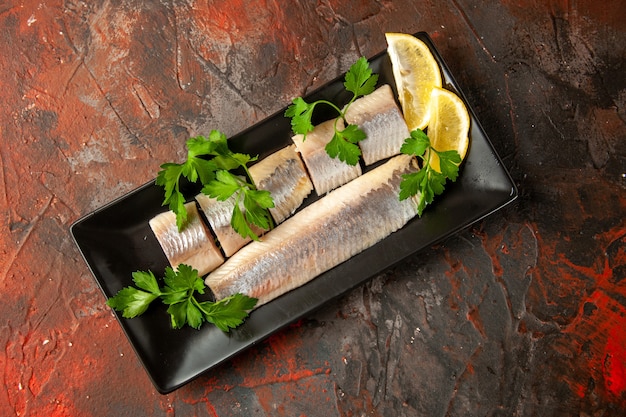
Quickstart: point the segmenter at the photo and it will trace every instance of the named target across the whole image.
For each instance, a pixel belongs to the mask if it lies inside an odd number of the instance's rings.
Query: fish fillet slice
[[[337,189],[294,215],[265,235],[262,240],[250,243],[208,276],[205,281],[218,299],[237,293],[242,293],[259,299],[257,307],[305,283],[378,242],[402,227],[417,214],[415,202],[409,199],[400,201],[398,197],[401,174],[415,170],[411,156],[401,155]]]
[[[206,274],[224,262],[224,258],[215,243],[212,234],[202,220],[194,201],[184,205],[187,212],[188,222],[183,232],[178,232],[175,213],[171,211],[164,212],[156,216],[149,221],[149,225],[162,248],[172,268],[177,269],[178,265],[184,263],[197,270],[201,276]]]
[[[345,115],[347,123],[357,125],[366,133],[367,138],[359,142],[365,164],[369,165],[386,158],[399,154],[403,141],[411,135],[401,112],[394,98],[390,85],[383,85],[370,94],[355,100],[348,109]]]
[[[249,237],[244,238],[234,230],[230,223],[235,202],[235,197],[233,196],[224,201],[220,201],[207,195],[200,193],[195,198],[206,217],[226,257],[230,257],[242,247],[253,240]],[[257,236],[263,232],[260,228],[253,226],[252,229]]]
[[[249,168],[250,174],[258,189],[269,191],[276,207],[268,209],[277,225],[294,213],[313,189],[313,185],[307,173],[303,163],[296,150],[295,145],[290,145],[270,155]]]
[[[292,139],[301,154],[308,171],[316,192],[320,196],[340,186],[361,175],[361,169],[360,165],[351,166],[343,162],[336,158],[332,158],[326,153],[325,146],[332,138],[334,134],[334,127],[335,119],[332,119],[315,126],[314,130],[308,133],[305,138],[303,135],[295,135]],[[338,129],[343,129],[344,125],[341,118],[337,122]]]

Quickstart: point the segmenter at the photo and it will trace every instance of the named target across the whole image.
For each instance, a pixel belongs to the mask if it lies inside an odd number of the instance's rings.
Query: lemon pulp
[[[469,144],[469,139],[470,117],[466,107],[461,99],[454,92],[438,87],[432,88],[430,103],[430,112],[431,116],[427,131],[432,147],[438,151],[443,151],[456,150],[461,157],[461,161],[465,157]],[[439,159],[435,153],[431,153],[430,158],[430,163],[432,168],[440,172]]]
[[[410,131],[417,129],[424,129],[429,123],[431,107],[429,105],[433,88],[442,86],[442,79],[439,66],[427,45],[417,38],[411,35],[399,33],[385,33],[388,46],[387,52],[390,57],[399,100],[404,114],[407,125]]]

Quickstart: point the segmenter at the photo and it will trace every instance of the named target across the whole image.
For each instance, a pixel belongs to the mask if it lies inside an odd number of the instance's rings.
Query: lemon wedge
[[[440,69],[437,62],[426,44],[412,35],[399,33],[385,33],[388,46],[387,51],[392,63],[392,68],[400,102],[409,131],[417,129],[424,129],[429,123],[431,106],[429,105],[433,88],[442,86],[442,79]]]
[[[430,105],[430,121],[428,125],[427,133],[432,147],[438,151],[443,151],[456,150],[461,157],[461,161],[465,157],[469,144],[470,117],[464,102],[453,92],[439,87],[435,87],[431,90]],[[440,172],[439,158],[433,151],[430,156],[430,163],[432,168]]]

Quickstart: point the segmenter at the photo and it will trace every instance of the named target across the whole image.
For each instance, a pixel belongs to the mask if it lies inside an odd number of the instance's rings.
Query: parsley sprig
[[[129,286],[122,289],[113,297],[107,300],[107,305],[122,313],[124,318],[133,318],[143,314],[154,300],[160,298],[163,303],[169,306],[167,311],[170,315],[171,326],[175,329],[179,329],[187,325],[198,330],[204,322],[212,323],[225,332],[240,325],[257,303],[257,299],[241,294],[236,294],[215,302],[209,301],[197,301],[195,294],[205,294],[205,283],[198,275],[198,271],[187,265],[181,264],[175,272],[170,266],[165,269],[164,288],[160,287],[154,274],[150,271],[137,271],[132,274],[136,287]]]
[[[236,232],[245,237],[249,236],[258,241],[258,237],[252,230],[253,224],[266,230],[271,228],[273,224],[268,209],[275,206],[269,191],[258,190],[252,180],[248,168],[249,163],[253,162],[258,158],[245,154],[232,152],[229,148],[226,136],[217,130],[212,130],[208,138],[200,136],[189,139],[186,143],[188,153],[186,161],[180,164],[174,163],[166,163],[162,165],[156,179],[156,184],[164,187],[165,197],[162,205],[167,205],[176,215],[177,224],[179,231],[183,230],[187,222],[187,213],[184,206],[185,198],[180,189],[180,184],[183,177],[195,184],[199,179],[203,187],[202,192],[221,201],[225,201],[235,194],[236,203],[233,209],[231,224]],[[250,182],[230,172],[239,168],[243,169]]]
[[[400,184],[400,190],[399,199],[402,200],[416,196],[419,192],[418,211],[418,215],[421,216],[427,204],[431,203],[436,195],[440,195],[444,190],[445,184],[448,178],[454,182],[456,181],[461,160],[459,153],[455,150],[443,151],[439,151],[432,147],[430,140],[426,133],[419,128],[411,132],[410,138],[407,138],[401,148],[401,153],[409,155],[414,155],[422,160],[422,167],[419,171],[402,175],[403,178]],[[432,168],[430,161],[430,152],[434,152],[439,158],[440,168],[440,172]]]
[[[337,123],[340,118],[345,121],[345,114],[350,105],[359,97],[369,94],[374,91],[378,78],[378,74],[373,74],[367,59],[361,56],[351,67],[345,76],[344,87],[354,95],[343,110],[333,103],[326,100],[319,100],[309,104],[301,97],[295,98],[285,112],[285,116],[291,118],[292,131],[297,134],[302,134],[306,140],[306,134],[312,131],[314,127],[311,121],[315,107],[320,104],[327,105],[336,110],[339,115],[334,124],[334,136],[324,149],[331,158],[336,158],[350,165],[356,165],[360,159],[361,151],[357,143],[366,138],[366,134],[356,125],[348,125],[342,130],[337,129]]]
[[[273,221],[269,213],[268,209],[274,207],[274,203],[269,192],[265,190],[257,190],[253,183],[245,181],[242,177],[237,176],[226,170],[218,170],[216,173],[216,178],[204,186],[202,190],[203,193],[220,201],[225,201],[234,195],[234,204],[231,225],[236,232],[245,238],[250,237],[254,240],[259,240],[259,238],[253,230],[251,225],[256,225],[265,230],[270,229],[273,225]],[[245,209],[243,212],[241,209],[242,204]],[[247,166],[242,165],[247,170]]]

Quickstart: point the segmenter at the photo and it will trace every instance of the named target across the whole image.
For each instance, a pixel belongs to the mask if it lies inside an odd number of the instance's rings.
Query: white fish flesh
[[[362,173],[360,165],[351,166],[341,161],[337,158],[332,158],[326,153],[325,146],[332,138],[334,134],[334,128],[335,118],[319,124],[310,132],[305,137],[301,134],[295,135],[292,139],[301,154],[315,189],[316,193],[320,196],[344,184],[357,177]],[[341,130],[344,128],[343,119],[337,120],[337,128]]]
[[[209,223],[226,257],[230,257],[242,247],[252,240],[249,236],[245,238],[235,231],[231,224],[232,215],[236,197],[232,196],[224,201],[220,201],[207,195],[200,193],[195,198]],[[252,229],[258,237],[263,231],[259,228],[253,225]],[[240,204],[241,212],[246,212],[242,204]]]
[[[391,87],[385,84],[370,94],[355,100],[348,108],[345,115],[347,123],[359,126],[365,133],[367,137],[359,143],[362,153],[363,160],[367,166],[400,153],[400,149],[405,139],[409,137],[410,133],[403,116],[394,98]]]
[[[303,163],[294,145],[289,145],[265,158],[248,169],[257,189],[269,191],[273,199],[275,207],[268,209],[276,224],[283,222],[286,218],[293,214],[313,189],[313,185],[307,173]]]
[[[162,248],[172,268],[177,269],[179,264],[186,264],[197,270],[200,275],[207,274],[225,261],[221,252],[215,243],[215,239],[203,221],[194,202],[185,204],[188,221],[182,232],[178,231],[175,212],[169,211],[159,214],[150,220],[149,224],[155,236]]]
[[[403,226],[417,214],[415,201],[409,199],[400,201],[398,197],[401,175],[417,169],[411,156],[400,155],[346,184],[306,207],[266,234],[261,241],[253,242],[243,248],[208,276],[205,281],[218,300],[239,292],[259,299],[257,307],[291,290],[300,286],[375,244]]]

